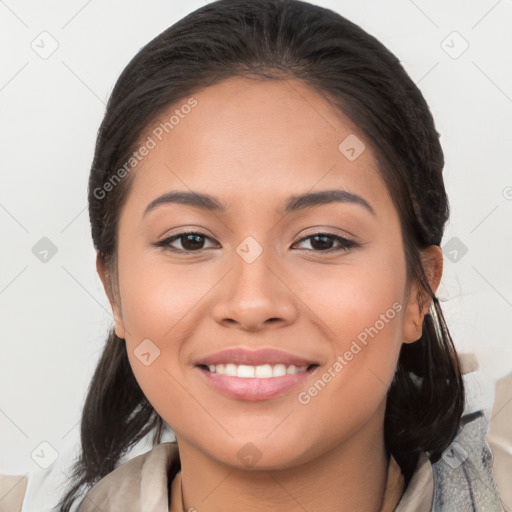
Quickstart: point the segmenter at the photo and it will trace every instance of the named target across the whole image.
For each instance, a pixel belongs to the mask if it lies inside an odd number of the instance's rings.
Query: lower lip
[[[212,387],[223,394],[229,397],[251,401],[257,401],[270,399],[283,394],[302,383],[314,373],[319,366],[314,367],[310,370],[304,372],[269,378],[246,378],[234,377],[216,373],[210,371],[198,366],[197,368]]]

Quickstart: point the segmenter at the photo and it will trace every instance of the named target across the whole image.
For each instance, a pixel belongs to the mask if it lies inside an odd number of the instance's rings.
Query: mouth
[[[320,365],[315,363],[299,367],[294,365],[276,364],[266,364],[255,366],[230,363],[210,365],[200,364],[195,366],[210,387],[227,397],[247,401],[259,401],[272,399],[290,392],[315,374]]]

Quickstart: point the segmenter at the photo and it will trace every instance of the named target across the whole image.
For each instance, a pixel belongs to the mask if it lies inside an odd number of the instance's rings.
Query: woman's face
[[[394,375],[401,343],[416,341],[422,333],[414,286],[407,296],[406,269],[398,214],[378,170],[375,155],[355,125],[337,112],[317,93],[300,81],[274,81],[233,78],[197,94],[168,110],[143,137],[148,153],[132,171],[134,180],[120,217],[118,249],[119,307],[116,311],[116,334],[126,340],[129,359],[139,385],[160,416],[173,428],[180,443],[227,465],[244,467],[251,463],[267,468],[288,468],[365,436],[381,441],[386,393]],[[211,196],[212,202],[176,200],[154,200],[173,193]],[[223,354],[216,360],[207,358],[226,349],[245,349],[248,359],[237,353]],[[303,359],[295,365],[311,368],[294,374],[289,363],[295,358]],[[230,365],[212,373],[207,364],[218,362]],[[259,353],[260,359],[249,358],[264,349],[277,349],[280,353]],[[338,191],[342,194],[317,195],[326,191]],[[177,237],[187,231],[197,235]],[[97,265],[105,283],[104,269]]]

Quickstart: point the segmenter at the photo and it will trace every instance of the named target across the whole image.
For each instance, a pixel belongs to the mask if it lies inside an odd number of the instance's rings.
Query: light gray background
[[[0,36],[2,48],[0,84],[0,135],[2,184],[0,194],[1,249],[0,290],[1,326],[0,473],[29,475],[29,479],[43,481],[50,470],[62,477],[66,451],[74,450],[79,438],[79,419],[84,396],[112,318],[95,267],[95,256],[89,231],[86,191],[95,138],[108,97],[119,74],[138,49],[184,15],[204,5],[205,1],[173,2],[169,1],[57,0],[44,2],[0,1]],[[493,381],[512,370],[511,320],[512,304],[512,174],[511,170],[512,126],[512,0],[451,1],[397,0],[383,2],[334,0],[313,2],[334,9],[379,38],[401,61],[428,101],[441,134],[446,159],[445,180],[453,213],[442,244],[451,243],[445,254],[444,276],[439,294],[457,349],[477,354],[485,381],[491,388]],[[57,254],[42,263],[31,249],[45,236],[57,247]],[[49,464],[55,449],[58,458],[48,470],[41,468],[31,454],[44,453]],[[59,47],[48,57],[53,44]]]

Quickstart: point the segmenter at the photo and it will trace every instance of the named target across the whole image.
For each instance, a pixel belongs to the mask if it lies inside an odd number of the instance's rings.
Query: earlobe
[[[424,290],[420,290],[419,285],[415,282],[411,287],[409,298],[403,321],[403,343],[412,343],[421,339],[424,318],[433,302],[432,297],[426,295]],[[421,251],[422,264],[424,269],[425,275],[434,294],[435,294],[440,283],[442,275],[443,265],[443,257],[442,252],[439,246],[433,245]]]
[[[110,277],[108,273],[104,259],[100,252],[97,252],[96,259],[96,268],[111,307],[115,323],[115,332],[118,338],[125,339],[125,330],[121,315],[118,309],[116,302],[112,296],[111,281]]]

